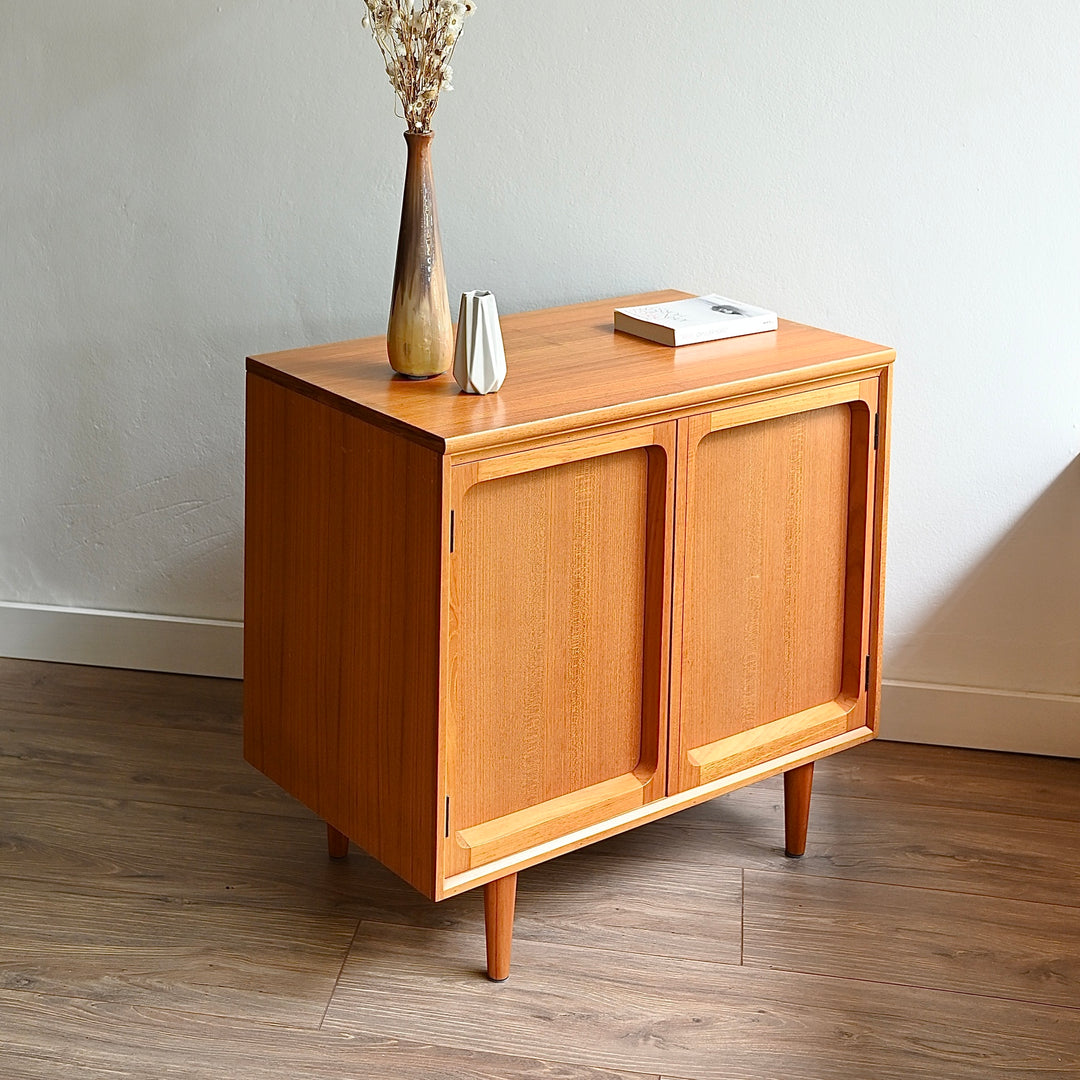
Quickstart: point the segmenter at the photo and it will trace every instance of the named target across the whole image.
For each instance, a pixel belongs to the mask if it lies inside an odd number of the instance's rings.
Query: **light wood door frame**
[[[673,600],[669,773],[669,795],[707,784],[761,762],[863,727],[868,722],[869,678],[875,545],[873,533],[876,475],[875,427],[878,419],[879,379],[875,377],[690,416],[679,421],[675,551],[675,565],[683,568],[682,580],[676,583]],[[702,746],[684,745],[682,686],[685,606],[692,546],[700,540],[688,526],[689,508],[695,504],[696,454],[703,439],[715,432],[845,404],[851,408],[850,454],[841,690],[836,699]]]
[[[459,874],[641,806],[666,795],[666,774],[672,554],[674,538],[674,510],[676,423],[670,421],[451,466],[450,471],[451,508],[456,516],[471,488],[491,480],[638,449],[647,453],[645,564],[642,671],[641,757],[634,771],[491,820],[460,829],[454,826],[454,740],[461,729],[460,618],[463,602],[453,553],[449,558],[449,595],[447,691],[444,695],[440,750],[445,809],[443,877]]]

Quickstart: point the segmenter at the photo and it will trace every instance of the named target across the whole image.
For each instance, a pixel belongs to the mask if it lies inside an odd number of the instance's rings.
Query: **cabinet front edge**
[[[514,427],[449,437],[445,441],[445,453],[451,456],[455,465],[541,447],[554,443],[598,436],[618,430],[670,422],[698,413],[802,393],[807,391],[876,377],[888,369],[892,362],[875,357],[873,365],[811,379],[764,386],[757,385],[761,380],[736,385],[730,393],[718,395],[715,387],[704,388],[708,391],[687,393],[541,421],[518,425]]]

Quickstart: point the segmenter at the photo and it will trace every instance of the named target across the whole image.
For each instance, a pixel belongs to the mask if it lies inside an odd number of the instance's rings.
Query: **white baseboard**
[[[238,679],[243,677],[243,623],[233,622],[0,602],[0,656],[86,665],[202,675]]]
[[[1040,755],[1080,758],[1080,696],[983,689],[979,688],[886,680],[883,687],[880,733],[881,738],[898,741],[1006,751]]]

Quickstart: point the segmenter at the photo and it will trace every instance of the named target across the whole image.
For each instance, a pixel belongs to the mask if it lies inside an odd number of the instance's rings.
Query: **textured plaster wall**
[[[720,291],[776,307],[782,314],[898,347],[888,602],[888,676],[1065,694],[1080,692],[1080,470],[1072,464],[1080,448],[1080,5],[1071,0],[1026,3],[828,0],[657,4],[643,0],[482,0],[458,51],[456,88],[437,113],[436,168],[451,289],[492,288],[506,311],[663,286]],[[0,600],[230,619],[241,617],[243,376],[244,354],[380,332],[388,299],[405,144],[356,0],[0,0]]]

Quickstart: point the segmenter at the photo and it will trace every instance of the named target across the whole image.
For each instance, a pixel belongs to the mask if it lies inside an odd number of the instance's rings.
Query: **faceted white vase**
[[[457,332],[454,368],[454,378],[464,392],[475,394],[487,394],[499,390],[506,376],[506,361],[495,296],[488,291],[473,291],[462,294]]]

